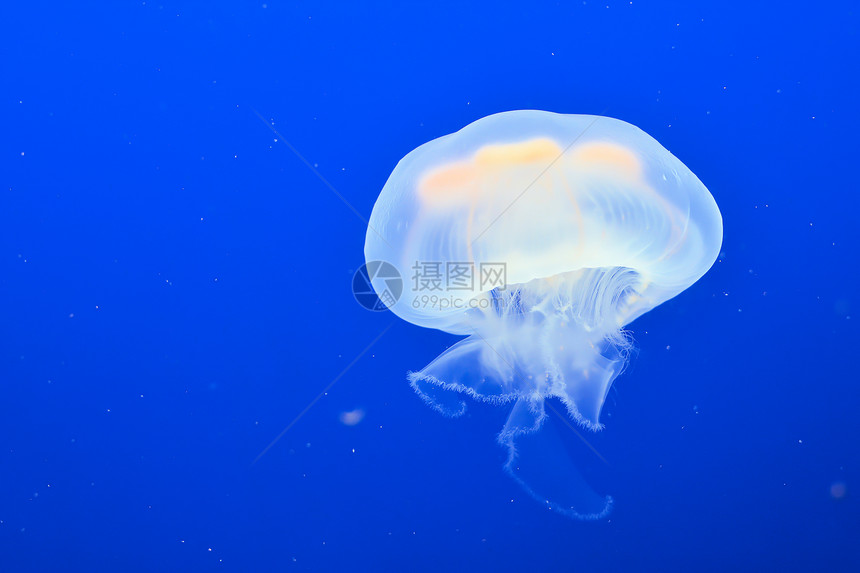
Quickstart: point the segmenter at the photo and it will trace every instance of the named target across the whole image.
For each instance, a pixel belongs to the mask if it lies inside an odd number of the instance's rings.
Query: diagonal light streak
[[[251,108],[254,114],[277,136],[278,140],[283,142],[301,162],[317,176],[323,184],[335,194],[341,201],[345,205],[379,237],[387,246],[392,247],[385,238],[370,224],[369,220],[356,209],[315,167],[277,130],[271,122],[267,120],[255,109]]]
[[[544,403],[552,412],[556,414],[569,429],[574,432],[591,451],[602,461],[608,466],[610,464],[588,440],[570,423],[569,418],[561,413],[549,402],[545,400]]]
[[[253,465],[258,461],[288,432],[317,402],[330,391],[330,390],[359,360],[364,355],[370,350],[395,323],[393,321],[369,343],[331,382],[285,427],[257,456],[252,463]]]

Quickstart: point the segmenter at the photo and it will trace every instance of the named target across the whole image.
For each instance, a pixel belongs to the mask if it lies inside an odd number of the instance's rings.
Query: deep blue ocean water
[[[857,373],[860,259],[858,11],[855,3],[530,2],[526,3],[146,2],[8,4],[0,13],[0,572],[273,571],[857,571],[860,566],[860,378]],[[608,520],[573,522],[536,504],[500,469],[506,453],[494,442],[506,409],[474,405],[465,419],[443,419],[416,396],[404,378],[458,339],[359,307],[350,291],[353,274],[364,262],[365,219],[393,167],[409,150],[489,114],[516,108],[607,115],[638,125],[681,159],[711,189],[724,218],[723,252],[711,271],[685,292],[630,325],[637,349],[603,409],[604,432],[588,436],[608,464],[569,447],[596,485],[616,499]]]

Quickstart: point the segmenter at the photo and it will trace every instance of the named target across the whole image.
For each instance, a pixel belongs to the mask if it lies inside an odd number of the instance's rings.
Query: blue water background
[[[0,572],[273,571],[857,571],[860,566],[860,376],[857,372],[860,310],[858,7],[853,2],[529,2],[525,3],[147,2],[6,4],[0,15]],[[709,273],[689,290],[630,325],[638,350],[609,397],[600,436],[587,436],[610,464],[584,456],[579,463],[617,503],[608,521],[572,522],[535,504],[501,470],[505,452],[494,443],[507,411],[476,405],[468,418],[448,421],[426,407],[404,380],[457,339],[356,305],[349,284],[363,257],[365,221],[388,174],[408,150],[486,115],[515,108],[615,116],[643,128],[687,164],[711,190],[725,218],[723,254]],[[366,415],[356,426],[342,423],[341,414],[358,409]],[[254,464],[256,456],[292,422],[284,436]]]

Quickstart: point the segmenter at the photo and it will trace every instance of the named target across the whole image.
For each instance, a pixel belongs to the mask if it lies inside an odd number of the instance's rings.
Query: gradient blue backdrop
[[[855,2],[804,3],[544,2],[508,3],[188,2],[5,3],[0,16],[0,572],[273,571],[856,571],[860,567],[858,337],[858,142],[858,9]],[[714,194],[725,220],[724,252],[709,274],[685,293],[632,324],[638,352],[610,396],[602,435],[590,437],[610,466],[593,468],[617,505],[608,521],[572,522],[533,504],[501,470],[504,453],[494,440],[507,412],[475,406],[466,420],[443,420],[411,392],[404,373],[423,366],[455,339],[362,309],[350,294],[351,275],[362,262],[366,225],[257,117],[259,112],[364,217],[398,159],[418,145],[494,112],[524,108],[615,116],[642,127],[686,163]],[[256,456],[388,327],[392,327],[255,463]],[[355,426],[342,425],[339,414],[359,408],[367,415]]]

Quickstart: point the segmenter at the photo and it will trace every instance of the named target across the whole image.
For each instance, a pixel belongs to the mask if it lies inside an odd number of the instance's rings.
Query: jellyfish
[[[712,195],[690,169],[645,132],[627,122],[607,117],[524,110],[492,114],[413,150],[398,163],[380,193],[369,220],[365,246],[365,260],[390,262],[405,280],[402,294],[394,301],[381,276],[371,282],[392,313],[413,324],[463,337],[422,369],[406,374],[411,386],[431,407],[452,418],[464,414],[469,399],[509,408],[507,420],[496,439],[508,452],[504,468],[533,498],[565,516],[594,520],[610,513],[612,497],[596,493],[577,469],[557,432],[545,431],[552,398],[564,405],[556,410],[590,432],[602,429],[600,415],[610,387],[625,366],[632,341],[625,327],[638,317],[684,291],[705,274],[717,258],[722,240],[722,217]]]

